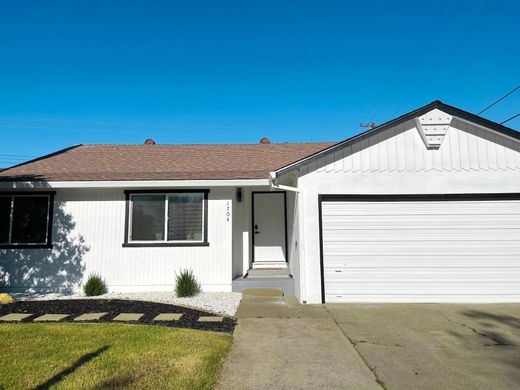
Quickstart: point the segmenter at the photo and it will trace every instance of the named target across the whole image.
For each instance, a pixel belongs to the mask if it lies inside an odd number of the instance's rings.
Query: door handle
[[[253,233],[258,234],[260,233],[260,231],[256,231]]]

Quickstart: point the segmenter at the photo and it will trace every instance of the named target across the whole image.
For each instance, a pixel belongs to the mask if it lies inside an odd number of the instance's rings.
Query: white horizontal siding
[[[400,302],[407,301],[420,302],[511,301],[520,300],[520,201],[364,202],[322,202],[324,280],[325,278],[325,299],[329,302]]]
[[[57,190],[55,201],[55,217],[53,233],[54,250],[0,250],[0,258],[2,262],[12,264],[16,262],[25,269],[26,278],[22,281],[21,277],[12,278],[10,287],[14,289],[32,287],[38,289],[49,289],[78,288],[84,278],[91,273],[99,273],[107,282],[111,290],[120,291],[173,290],[175,274],[182,269],[192,269],[205,290],[230,291],[232,272],[232,214],[227,218],[228,207],[231,214],[234,188],[210,187],[208,206],[208,240],[210,245],[206,247],[131,247],[123,248],[125,221],[125,197],[123,189],[71,189]],[[51,274],[62,272],[65,276],[58,278]]]

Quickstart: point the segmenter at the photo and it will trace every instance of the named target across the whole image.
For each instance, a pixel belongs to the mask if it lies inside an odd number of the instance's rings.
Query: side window
[[[51,203],[54,197],[50,194],[17,194],[10,195],[4,194],[0,195],[0,243],[3,247],[30,246],[47,246],[51,244],[50,230],[49,228],[52,220],[51,211]]]

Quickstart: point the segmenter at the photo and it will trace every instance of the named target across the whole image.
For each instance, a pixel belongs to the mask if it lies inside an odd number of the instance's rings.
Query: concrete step
[[[279,269],[288,268],[288,266],[286,262],[276,261],[268,262],[270,261],[260,262],[257,261],[252,264],[253,269],[259,269],[263,270],[268,269]]]
[[[283,297],[283,289],[281,288],[245,288],[242,292],[244,296],[248,296],[269,297]]]
[[[249,279],[270,278],[279,278],[286,279],[291,277],[289,268],[279,268],[277,269],[268,269],[270,270],[262,269],[253,269],[249,270],[246,277]]]
[[[256,279],[246,278],[241,277],[232,281],[232,292],[241,292],[245,289],[260,289],[269,288],[282,289],[284,295],[295,295],[295,280],[292,278],[260,278]]]

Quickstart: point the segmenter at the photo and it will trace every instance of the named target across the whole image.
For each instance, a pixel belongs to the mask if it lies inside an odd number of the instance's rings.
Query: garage
[[[518,302],[520,298],[520,193],[501,194],[404,195],[320,195],[319,199],[322,300],[326,302]]]

